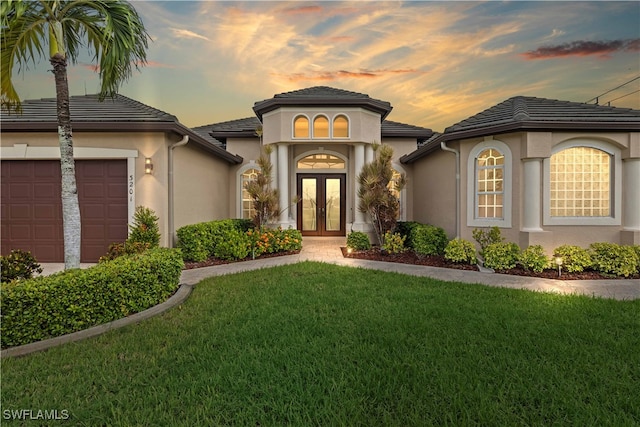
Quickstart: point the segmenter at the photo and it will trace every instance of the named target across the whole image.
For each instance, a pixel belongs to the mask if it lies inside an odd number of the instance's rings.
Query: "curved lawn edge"
[[[109,331],[129,325],[137,323],[160,314],[182,303],[188,298],[192,291],[194,285],[188,284],[181,284],[176,292],[169,298],[165,301],[141,312],[119,319],[106,323],[94,326],[87,329],[48,339],[5,349],[0,352],[0,358],[21,356],[36,352],[41,351],[67,343],[74,342],[101,335]]]

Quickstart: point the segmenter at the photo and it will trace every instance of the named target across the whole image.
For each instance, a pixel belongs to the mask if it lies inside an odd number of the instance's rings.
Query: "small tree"
[[[359,184],[358,194],[359,200],[358,210],[369,215],[372,221],[375,233],[380,244],[384,245],[384,237],[387,232],[393,230],[396,224],[399,211],[399,201],[389,187],[392,181],[394,172],[392,165],[393,149],[388,145],[373,145],[376,156],[373,161],[364,165],[357,179]],[[406,178],[403,173],[397,182],[391,186],[399,193],[406,183]]]
[[[259,228],[267,224],[275,222],[278,218],[280,212],[279,203],[279,194],[277,189],[272,188],[272,175],[273,167],[270,160],[270,155],[272,151],[271,146],[264,146],[263,152],[257,160],[257,164],[260,170],[255,180],[250,181],[245,184],[245,188],[253,200],[253,206],[255,210],[254,224]]]

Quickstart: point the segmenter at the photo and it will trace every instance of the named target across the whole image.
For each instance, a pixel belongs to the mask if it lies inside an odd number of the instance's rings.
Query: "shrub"
[[[476,251],[475,247],[473,243],[463,239],[457,238],[449,241],[444,251],[445,259],[455,263],[463,263],[473,265],[477,264]]]
[[[638,255],[632,246],[624,245],[620,245],[612,243],[594,243],[590,245],[590,252],[592,263],[592,267],[596,270],[606,274],[612,274],[627,277],[636,273],[638,264]]]
[[[100,263],[112,260],[118,257],[126,255],[139,254],[144,252],[150,248],[150,244],[141,242],[133,242],[128,240],[123,243],[114,243],[109,246],[108,253],[100,258],[98,262]]]
[[[19,250],[12,250],[9,255],[4,256],[0,256],[0,269],[1,277],[0,282],[4,283],[14,280],[31,279],[34,273],[41,273],[42,269],[30,252]]]
[[[554,254],[554,258],[562,258],[562,268],[568,272],[581,272],[588,268],[590,268],[592,264],[591,256],[587,250],[574,245],[563,245],[555,249]]]
[[[421,224],[412,228],[411,237],[414,251],[420,255],[442,255],[448,243],[448,239],[443,228],[430,225],[425,225]]]
[[[302,249],[302,236],[300,230],[288,229],[284,230],[280,227],[274,229],[263,227],[250,230],[246,233],[249,238],[249,250],[253,257],[259,256],[266,253],[288,252]]]
[[[497,270],[507,270],[515,267],[519,259],[520,253],[520,249],[517,244],[510,242],[500,242],[496,243],[492,243],[487,246],[484,251],[484,267],[491,268]]]
[[[222,240],[218,242],[215,246],[213,255],[217,258],[225,260],[232,260],[243,259],[247,257],[250,251],[251,242],[247,233],[238,230],[232,229],[224,232]]]
[[[413,248],[413,243],[411,238],[412,230],[417,227],[423,225],[418,222],[412,221],[398,221],[394,230],[394,232],[398,233],[405,238],[405,246],[409,248]]]
[[[473,238],[479,244],[480,248],[479,255],[484,258],[485,254],[484,254],[486,247],[492,244],[496,243],[500,243],[504,241],[504,239],[501,235],[500,229],[496,226],[489,229],[474,229],[472,233]]]
[[[137,206],[133,218],[133,223],[130,227],[130,232],[127,241],[134,243],[139,243],[148,244],[151,249],[159,246],[160,236],[158,221],[158,217],[152,209],[142,206]]]
[[[142,254],[123,256],[85,270],[77,269],[67,270],[53,275],[21,281],[15,281],[1,286],[0,309],[2,313],[2,323],[0,327],[1,348],[25,344],[62,335],[121,318],[146,309],[164,301],[177,290],[184,263],[178,250],[157,247]]]
[[[540,245],[533,245],[526,248],[520,255],[519,261],[525,270],[532,270],[533,272],[540,273],[545,269],[550,267],[550,260],[545,253],[543,247]]]
[[[404,244],[406,237],[402,236],[398,233],[392,233],[391,231],[387,231],[384,236],[384,250],[389,254],[396,254],[404,252],[406,249]]]
[[[371,245],[369,237],[366,233],[358,231],[348,233],[347,239],[346,246],[355,250],[367,250],[371,248]]]
[[[252,226],[252,222],[244,219],[227,219],[187,225],[182,227],[177,230],[178,242],[177,246],[181,249],[185,261],[194,261],[198,262],[203,261],[214,255],[216,246],[221,242],[225,241],[225,237],[226,233],[233,230],[245,232],[249,230]]]

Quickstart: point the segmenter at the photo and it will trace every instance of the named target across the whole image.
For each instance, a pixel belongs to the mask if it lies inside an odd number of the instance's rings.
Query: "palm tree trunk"
[[[69,103],[69,91],[67,77],[67,65],[66,60],[61,54],[56,54],[49,60],[52,65],[55,79],[57,102],[57,112],[59,143],[60,147],[61,183],[61,193],[63,217],[64,255],[65,269],[78,268],[80,263],[81,241],[81,222],[75,171],[75,164],[73,154],[73,147]]]

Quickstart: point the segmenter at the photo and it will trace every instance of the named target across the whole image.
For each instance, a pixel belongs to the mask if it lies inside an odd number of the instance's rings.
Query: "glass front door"
[[[323,174],[319,175],[299,174],[298,179],[297,191],[302,201],[298,204],[297,224],[303,235],[314,236],[345,236],[345,174]]]

